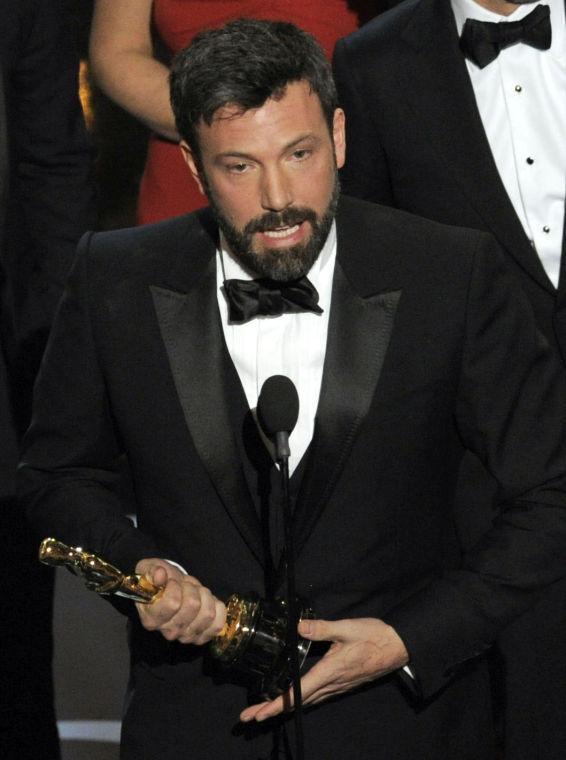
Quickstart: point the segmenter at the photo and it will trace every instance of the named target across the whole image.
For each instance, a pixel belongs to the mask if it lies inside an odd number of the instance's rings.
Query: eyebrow
[[[320,142],[320,138],[312,133],[306,133],[301,135],[283,147],[280,154],[283,154],[296,146],[306,140],[313,140],[315,143]],[[227,151],[217,155],[216,160],[224,158],[238,158],[250,160],[256,160],[252,155],[244,152],[236,151]]]

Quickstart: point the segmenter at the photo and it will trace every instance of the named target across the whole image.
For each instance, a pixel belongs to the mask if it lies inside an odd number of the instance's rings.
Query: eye
[[[230,173],[237,174],[242,174],[249,170],[249,164],[242,162],[228,164],[226,168]]]
[[[298,149],[293,152],[292,157],[295,160],[300,161],[304,160],[310,156],[311,154],[311,150],[307,149]]]

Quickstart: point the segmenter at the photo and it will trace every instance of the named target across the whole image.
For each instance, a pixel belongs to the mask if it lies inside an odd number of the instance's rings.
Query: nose
[[[261,202],[262,206],[265,210],[279,212],[290,206],[293,202],[293,197],[291,185],[283,170],[279,167],[271,168],[264,167],[262,179],[261,196]]]

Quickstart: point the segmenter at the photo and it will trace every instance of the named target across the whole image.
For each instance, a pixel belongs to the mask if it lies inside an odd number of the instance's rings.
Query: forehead
[[[202,152],[211,154],[231,152],[240,153],[253,153],[267,149],[276,150],[281,149],[302,134],[318,137],[329,133],[318,94],[312,93],[308,82],[295,82],[288,84],[281,98],[270,98],[261,107],[243,111],[237,106],[228,105],[217,110],[210,125],[201,122],[198,128],[199,142]]]

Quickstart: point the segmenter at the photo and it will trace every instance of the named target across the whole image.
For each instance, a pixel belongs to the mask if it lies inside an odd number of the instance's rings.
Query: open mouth
[[[263,233],[266,236],[273,239],[283,239],[291,236],[295,234],[299,230],[300,226],[299,224],[296,224],[292,226],[281,227],[273,230],[264,230]]]

